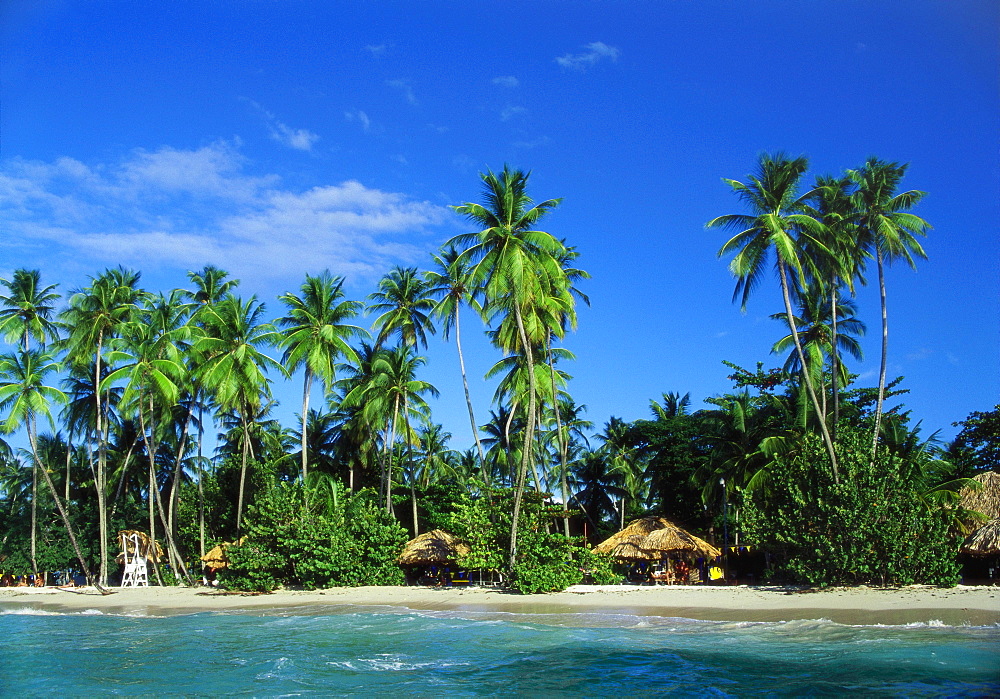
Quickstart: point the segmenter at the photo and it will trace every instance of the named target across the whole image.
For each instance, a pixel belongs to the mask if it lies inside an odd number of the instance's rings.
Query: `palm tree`
[[[62,519],[78,561],[87,578],[102,594],[106,593],[99,581],[95,581],[82,554],[75,532],[46,467],[40,462],[37,440],[37,419],[40,415],[54,425],[50,407],[51,403],[64,403],[67,397],[60,390],[45,383],[47,375],[59,371],[59,366],[49,353],[37,350],[22,350],[21,352],[0,356],[0,411],[7,412],[0,427],[3,433],[10,434],[22,425],[26,426],[33,462],[33,472],[42,474]],[[36,566],[33,553],[32,565]]]
[[[499,176],[491,171],[482,174],[484,204],[468,203],[454,207],[455,211],[481,227],[479,232],[455,236],[448,244],[465,249],[462,255],[474,263],[473,278],[475,284],[482,287],[486,303],[514,316],[519,338],[520,349],[531,367],[535,362],[525,327],[524,317],[529,307],[546,295],[548,285],[565,277],[560,261],[565,248],[562,243],[550,234],[533,229],[540,219],[559,204],[560,199],[551,199],[535,204],[527,194],[528,173],[505,166]],[[510,537],[509,566],[514,567],[517,551],[517,529],[528,461],[531,457],[537,385],[533,372],[529,371],[529,401],[523,451],[516,484]]]
[[[158,433],[162,428],[158,421],[159,415],[169,415],[180,399],[180,384],[185,370],[178,344],[189,335],[187,326],[168,321],[166,325],[156,322],[157,308],[167,301],[161,296],[159,303],[155,301],[145,307],[139,317],[123,325],[118,338],[110,340],[114,348],[108,357],[109,364],[121,364],[103,380],[109,385],[118,381],[127,381],[121,400],[129,411],[138,416],[147,455],[149,483],[148,510],[151,540],[156,540],[154,509],[158,510],[167,541],[171,562],[191,582],[182,558],[175,544],[172,528],[167,516],[156,477],[156,456],[159,451]],[[172,480],[177,481],[176,472]]]
[[[279,363],[261,351],[262,347],[277,345],[281,339],[270,323],[261,322],[266,308],[253,295],[245,303],[241,298],[228,294],[216,303],[206,307],[202,320],[206,334],[198,340],[198,350],[205,358],[199,369],[199,382],[213,397],[217,405],[223,410],[231,410],[239,416],[244,437],[241,458],[241,470],[236,522],[237,533],[241,533],[244,494],[248,459],[252,457],[250,437],[250,418],[259,411],[264,396],[269,396],[269,380],[264,374],[269,368],[284,372]]]
[[[925,196],[925,192],[914,190],[896,193],[909,165],[883,161],[871,156],[860,170],[848,170],[847,175],[857,186],[854,198],[857,220],[859,246],[875,256],[878,272],[882,326],[882,339],[878,394],[876,408],[872,450],[873,459],[877,447],[885,393],[888,335],[885,277],[885,265],[902,259],[915,269],[914,256],[926,259],[926,254],[914,235],[925,235],[931,227],[925,220],[908,212]]]
[[[788,324],[801,365],[807,365],[792,311],[788,270],[793,270],[804,284],[803,263],[812,261],[800,254],[803,240],[808,240],[812,249],[830,254],[814,234],[823,230],[821,224],[803,211],[806,200],[813,195],[811,191],[799,196],[798,185],[808,166],[806,158],[791,159],[780,153],[772,156],[766,155],[761,157],[756,174],[750,176],[750,184],[724,179],[753,214],[734,214],[717,217],[706,224],[706,228],[723,228],[739,231],[719,250],[719,256],[735,253],[729,268],[737,279],[734,298],[741,297],[741,309],[745,310],[749,296],[764,274],[769,253],[774,250]],[[811,376],[803,371],[802,376],[819,423],[835,480],[839,482],[837,460],[831,436]]]
[[[65,342],[69,361],[78,366],[93,366],[94,386],[101,387],[103,375],[102,357],[105,342],[116,333],[119,326],[130,318],[145,293],[138,286],[140,274],[120,267],[106,270],[85,289],[74,293],[69,300],[69,308],[62,313],[62,323],[68,334]],[[108,570],[107,551],[108,540],[106,454],[107,432],[107,405],[102,406],[102,390],[94,390],[96,432],[98,457],[95,484],[98,498],[100,549],[100,579],[102,584],[106,583]]]
[[[470,394],[461,342],[460,325],[460,311],[463,303],[468,303],[477,313],[481,313],[482,309],[475,297],[478,290],[474,285],[472,279],[472,269],[467,258],[463,257],[453,246],[447,246],[440,255],[434,254],[433,258],[436,269],[425,272],[425,278],[430,285],[429,294],[439,297],[432,314],[441,320],[444,339],[448,340],[452,328],[454,328],[460,367],[471,427],[479,458],[480,471],[485,485],[489,487],[489,479],[482,444],[480,439]]]
[[[54,302],[59,299],[59,294],[55,293],[55,285],[42,287],[39,270],[16,269],[10,280],[0,278],[0,284],[8,289],[9,294],[0,295],[0,332],[8,343],[20,343],[24,351],[30,348],[29,338],[34,338],[44,347],[46,340],[56,340],[58,336],[58,326],[53,322]]]
[[[406,268],[396,267],[383,277],[379,284],[379,290],[369,296],[370,303],[369,310],[380,314],[373,323],[373,327],[379,330],[375,345],[376,349],[381,347],[390,336],[398,334],[402,345],[415,349],[427,346],[426,335],[428,331],[432,334],[436,332],[430,316],[434,309],[434,301],[429,295],[429,284],[418,275],[416,268]]]
[[[307,455],[309,400],[313,378],[318,377],[322,381],[325,395],[330,393],[335,379],[336,359],[342,356],[353,362],[358,362],[357,354],[347,342],[348,338],[363,336],[368,334],[362,328],[343,322],[358,315],[364,307],[360,302],[344,300],[343,278],[331,276],[327,270],[318,276],[307,275],[301,290],[301,297],[287,292],[279,298],[289,309],[288,315],[277,320],[277,324],[287,330],[280,343],[286,348],[282,360],[289,374],[304,366],[304,382],[301,418],[302,424],[301,438],[302,452],[301,456],[302,478],[305,484],[308,474],[308,460]]]

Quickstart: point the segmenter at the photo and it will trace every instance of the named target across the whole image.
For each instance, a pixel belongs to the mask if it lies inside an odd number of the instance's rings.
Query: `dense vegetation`
[[[115,571],[116,531],[141,528],[164,542],[169,569],[154,570],[164,583],[197,578],[203,553],[222,540],[232,542],[225,584],[244,589],[400,583],[396,557],[405,539],[432,528],[443,528],[470,541],[469,566],[495,571],[524,593],[561,589],[589,573],[597,582],[614,578],[609,564],[585,546],[637,516],[655,512],[722,544],[719,533],[768,549],[774,578],[816,584],[956,581],[953,501],[957,489],[976,469],[997,468],[997,410],[972,414],[950,448],[921,437],[902,406],[885,403],[906,391],[885,375],[888,328],[885,264],[925,257],[917,239],[929,225],[911,212],[923,193],[898,191],[906,166],[871,159],[859,169],[803,187],[806,160],[765,155],[747,183],[727,179],[746,211],[714,218],[707,226],[735,232],[720,250],[737,280],[735,296],[744,306],[774,265],[784,301],[773,353],[786,356],[782,368],[748,370],[727,362],[734,390],[705,400],[713,407],[691,412],[689,396],[669,392],[651,403],[651,418],[628,423],[611,416],[598,433],[569,392],[567,333],[576,326],[576,302],[587,302],[575,248],[536,228],[560,200],[531,201],[526,173],[510,169],[482,175],[482,201],[454,207],[478,230],[449,240],[425,270],[393,268],[365,301],[346,299],[341,277],[307,274],[300,290],[280,295],[281,316],[271,319],[260,299],[240,296],[239,282],[215,266],[188,273],[188,288],[156,293],[143,289],[137,271],[109,268],[64,299],[36,270],[19,269],[1,283],[0,329],[10,348],[0,359],[0,414],[4,434],[24,432],[29,447],[15,450],[0,442],[0,567],[20,573],[76,567],[104,585]],[[428,336],[438,331],[455,341],[475,443],[455,451],[443,426],[435,423],[426,399],[437,390],[419,377]],[[846,360],[860,357],[861,320],[852,294],[873,261],[881,297],[882,359],[877,387],[857,387]],[[459,325],[463,306],[476,311],[499,358],[488,374],[498,385],[490,411],[470,401]],[[303,379],[301,412],[295,426],[273,420],[272,380],[295,376]],[[215,432],[217,448],[207,455],[204,435]]]

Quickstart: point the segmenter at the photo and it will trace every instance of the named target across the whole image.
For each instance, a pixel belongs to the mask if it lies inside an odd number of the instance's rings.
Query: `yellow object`
[[[724,576],[723,570],[717,566],[712,566],[709,570],[709,580],[721,580]]]

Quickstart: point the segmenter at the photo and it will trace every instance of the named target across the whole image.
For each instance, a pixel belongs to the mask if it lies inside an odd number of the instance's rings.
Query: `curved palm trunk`
[[[155,523],[153,517],[153,503],[154,499],[161,523],[164,529],[167,542],[170,561],[175,570],[179,569],[181,573],[189,585],[193,584],[189,574],[176,546],[174,538],[166,516],[164,507],[159,488],[156,483],[155,476],[155,457],[156,447],[155,438],[147,437],[145,420],[140,410],[140,421],[146,443],[149,466],[150,492],[150,505],[149,509],[151,537],[154,547],[153,556],[155,560]],[[151,436],[155,429],[155,423],[150,422],[149,433]]]
[[[185,449],[191,417],[191,412],[189,408],[186,412],[185,421],[180,440],[174,466],[169,501],[168,514],[167,518],[168,522],[168,527],[172,534],[176,536],[175,516],[176,508],[179,497],[179,490],[178,486],[181,478],[181,466]]]
[[[838,345],[838,320],[837,316],[838,310],[837,304],[838,294],[838,281],[835,277],[831,282],[831,310],[832,328],[831,351],[832,368],[831,383],[833,415],[833,423],[831,427],[831,440],[836,441],[839,418],[839,375],[840,367]]]
[[[242,458],[239,492],[238,497],[237,523],[237,539],[239,539],[242,533],[242,517],[244,497],[246,470],[247,472],[249,439],[248,428],[245,413],[241,410],[240,415],[243,431]]]
[[[306,483],[308,470],[307,443],[307,420],[312,380],[312,372],[306,363],[305,371],[301,421],[302,422],[301,439],[301,459],[302,477],[303,487]]]
[[[785,306],[787,319],[802,369],[802,375],[805,382],[810,399],[816,411],[824,442],[831,462],[835,483],[839,483],[838,465],[833,445],[826,422],[825,416],[821,409],[807,365],[795,322],[788,289],[786,266],[779,256],[778,264],[783,298]]]
[[[874,460],[877,448],[883,409],[887,366],[888,327],[887,320],[886,292],[885,288],[883,256],[881,249],[877,248],[876,252],[879,283],[881,310],[882,336],[879,382],[872,446],[872,460]]]
[[[37,477],[38,469],[37,462],[38,460],[36,456],[32,462],[31,501],[31,517],[30,556],[32,572],[37,574],[38,570],[36,554],[37,542]]]
[[[385,473],[384,477],[385,485],[385,504],[387,514],[392,514],[391,492],[392,478],[392,453],[394,450],[394,444],[396,436],[396,426],[399,408],[399,398],[398,395],[394,398],[394,405],[393,414],[390,431],[390,438],[386,446],[386,451]]]
[[[480,462],[480,470],[485,487],[489,490],[490,484],[484,454],[475,417],[468,384],[463,352],[460,337],[460,321],[459,304],[456,304],[454,320],[455,324],[456,345],[459,359],[464,391],[470,419],[470,424],[475,441]]]
[[[95,580],[83,556],[76,536],[66,510],[58,495],[56,488],[45,467],[39,468],[47,485],[62,519],[75,554],[83,572],[89,583],[93,584],[102,595],[112,594],[99,581]],[[41,466],[37,454],[37,445],[34,437],[33,430],[29,430],[29,441],[31,445],[33,458],[36,466]]]
[[[521,462],[518,469],[511,529],[509,556],[509,566],[512,571],[516,562],[517,550],[517,531],[528,463],[531,458],[533,437],[533,420],[536,408],[536,394],[537,390],[533,367],[533,355],[526,334],[521,313],[520,304],[515,301],[514,306],[515,317],[521,342],[528,362],[529,390],[529,402]]]

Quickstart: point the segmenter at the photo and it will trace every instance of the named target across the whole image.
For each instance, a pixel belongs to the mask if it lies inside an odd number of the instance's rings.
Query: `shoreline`
[[[143,616],[167,616],[207,612],[252,614],[283,613],[335,613],[349,607],[389,607],[422,611],[547,615],[588,614],[675,617],[709,621],[766,622],[819,619],[850,625],[899,625],[923,623],[978,626],[1000,624],[1000,587],[971,587],[939,588],[920,586],[887,589],[863,587],[798,590],[770,586],[750,587],[651,587],[578,585],[558,593],[527,595],[486,588],[363,587],[312,591],[282,590],[268,594],[241,594],[196,587],[114,588],[114,594],[102,595],[94,588],[0,588],[0,614],[7,610],[73,613],[95,610],[102,613]]]

